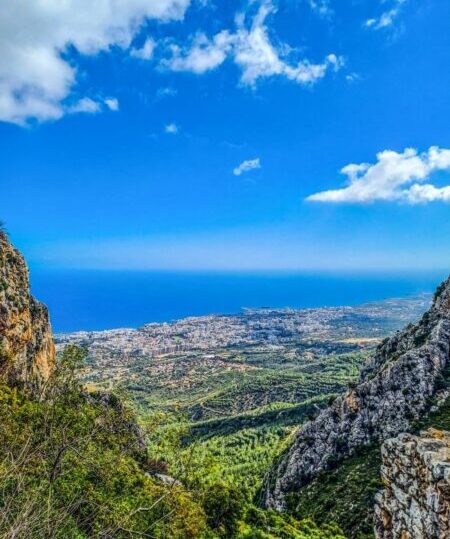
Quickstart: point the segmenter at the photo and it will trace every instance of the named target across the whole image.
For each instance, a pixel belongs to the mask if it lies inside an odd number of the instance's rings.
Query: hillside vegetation
[[[250,499],[255,495],[274,456],[281,450],[296,426],[313,417],[356,377],[359,366],[365,357],[364,353],[356,352],[351,354],[325,356],[301,363],[296,367],[260,367],[249,372],[217,374],[203,373],[204,383],[200,388],[189,389],[183,386],[183,379],[174,391],[153,391],[149,377],[143,380],[146,386],[145,401],[141,401],[141,391],[136,392],[135,382],[131,387],[125,383],[120,386],[136,405],[139,415],[154,423],[154,428],[148,438],[151,450],[169,465],[177,477],[183,474],[184,460],[188,461],[190,468],[198,470],[198,481],[207,486],[219,479],[236,486]],[[179,437],[179,445],[173,454],[167,450],[167,439]],[[195,412],[201,407],[201,419],[195,420]]]
[[[299,408],[292,402],[300,395],[315,395],[312,385],[296,388],[295,379],[305,379],[304,373],[294,372],[287,363],[285,372],[276,373],[272,363],[268,370],[236,362],[238,372],[250,371],[257,376],[220,378],[224,371],[222,362],[205,371],[203,359],[192,368],[184,362],[172,361],[169,371],[162,364],[152,366],[160,369],[161,377],[149,377],[144,364],[132,363],[137,370],[124,377],[127,370],[119,367],[111,377],[110,363],[105,371],[115,392],[105,391],[102,375],[95,377],[94,366],[86,363],[86,350],[67,342],[56,358],[47,310],[30,294],[28,271],[24,258],[10,243],[6,234],[0,231],[0,438],[0,537],[7,539],[116,539],[142,537],[174,539],[254,538],[343,539],[336,525],[328,523],[318,526],[309,519],[301,520],[256,508],[252,502],[252,494],[284,430],[311,411],[312,401]],[[205,424],[218,418],[221,413],[203,414],[203,402],[210,398],[218,405],[212,410],[226,410],[233,401],[238,406],[229,413],[229,425],[216,428],[218,436],[237,436],[236,452],[216,454],[202,443],[213,444],[214,431],[191,433],[192,411],[201,408],[200,418]],[[248,387],[248,398],[238,404],[239,384]],[[248,436],[243,427],[249,420],[253,429],[268,429]],[[184,403],[176,404],[182,392],[187,396],[191,387],[197,388]],[[260,448],[260,457],[252,459],[250,447]],[[334,387],[344,383],[339,374],[330,383]],[[139,399],[142,389],[154,403]],[[237,485],[239,464],[244,481]],[[271,391],[268,401],[264,400],[265,390]],[[147,392],[152,381],[154,392]],[[223,473],[229,465],[231,474]],[[217,436],[217,451],[221,444]]]
[[[46,399],[35,399],[25,387],[14,387],[0,382],[0,536],[5,538],[34,539],[59,538],[66,539],[152,537],[177,538],[213,538],[224,537],[273,539],[277,538],[318,539],[343,539],[338,527],[327,524],[319,527],[308,519],[300,520],[257,509],[229,482],[212,478],[207,486],[197,480],[202,470],[198,465],[184,468],[183,483],[156,473],[166,471],[166,463],[157,459],[145,446],[143,427],[138,427],[133,413],[116,397],[110,394],[83,393],[75,373],[85,357],[82,349],[68,346],[61,357],[54,375],[48,381]],[[166,436],[166,450],[174,456],[177,452],[177,437]]]
[[[210,531],[224,537],[304,537],[306,533],[333,536],[342,534],[332,521],[342,521],[340,510],[327,512],[321,498],[333,495],[333,485],[314,495],[301,514],[294,512],[288,516],[256,508],[263,480],[274,459],[290,444],[291,436],[299,425],[314,418],[357,378],[361,364],[366,361],[381,336],[415,316],[428,303],[422,299],[381,303],[354,312],[347,307],[342,314],[320,310],[317,320],[332,318],[329,326],[320,325],[320,331],[309,330],[302,334],[280,331],[280,342],[233,345],[222,348],[208,348],[204,335],[214,343],[216,335],[205,330],[195,334],[195,318],[180,330],[174,326],[172,339],[177,345],[185,339],[189,349],[164,353],[151,357],[141,355],[133,342],[134,337],[144,346],[147,333],[124,331],[74,335],[73,339],[90,353],[82,378],[90,391],[115,389],[133,407],[146,431],[146,439],[155,470],[160,473],[176,477],[201,505]],[[228,507],[230,511],[222,518],[211,518],[209,500],[217,499],[216,508]],[[150,325],[152,339],[159,338],[158,326]],[[251,315],[252,323],[260,330],[256,312]],[[165,335],[172,330],[165,324],[161,329]],[[73,338],[65,335],[62,340],[65,346]],[[380,485],[375,478],[371,483],[373,491]],[[269,324],[266,311],[260,324]],[[350,489],[348,496],[358,498],[358,493]],[[231,516],[234,501],[239,510]],[[342,484],[346,481],[340,475],[335,482]],[[198,338],[203,349],[194,349]],[[124,340],[127,352],[121,351],[120,345]],[[209,324],[209,317],[198,323]],[[361,501],[361,511],[367,507]],[[361,513],[362,523],[367,518]],[[313,522],[320,522],[321,529]]]
[[[121,539],[134,537],[220,539],[362,539],[370,536],[372,496],[379,487],[377,447],[364,449],[289,497],[288,514],[261,509],[263,479],[271,467],[287,450],[299,425],[313,423],[323,409],[333,405],[347,386],[354,386],[360,367],[381,337],[425,307],[427,297],[348,308],[300,310],[261,310],[238,316],[192,318],[172,324],[151,324],[139,330],[121,330],[63,337],[56,359],[47,310],[30,295],[27,267],[19,252],[10,245],[5,234],[0,234],[3,248],[0,264],[4,283],[0,293],[3,329],[0,338],[0,537],[11,539]],[[438,381],[444,389],[448,386],[446,372]]]
[[[49,392],[46,400],[37,400],[29,395],[25,388],[11,387],[2,382],[0,389],[0,536],[6,538],[41,538],[130,537],[145,534],[150,537],[199,537],[206,528],[206,516],[200,505],[192,500],[192,495],[177,487],[170,488],[158,483],[145,473],[150,463],[132,415],[121,403],[112,397],[106,400],[100,395],[87,396],[81,392],[75,377],[75,367],[82,357],[81,352],[70,347],[64,355],[58,368],[48,387]]]

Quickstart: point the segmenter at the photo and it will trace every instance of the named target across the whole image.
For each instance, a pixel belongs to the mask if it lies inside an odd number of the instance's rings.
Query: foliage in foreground
[[[82,358],[80,351],[72,347],[66,351],[56,374],[49,387],[46,399],[40,402],[30,397],[24,389],[0,385],[0,536],[6,538],[49,538],[80,539],[87,538],[170,537],[179,538],[200,537],[206,528],[205,516],[201,507],[181,488],[159,484],[144,472],[148,463],[145,451],[140,444],[140,438],[130,413],[116,399],[82,395],[74,374],[75,366]]]
[[[113,394],[85,394],[78,384],[75,372],[85,356],[80,349],[69,345],[64,353],[55,375],[48,385],[45,399],[39,400],[31,396],[24,388],[12,387],[0,381],[0,537],[7,539],[122,539],[136,537],[199,539],[229,538],[244,539],[344,539],[337,528],[330,526],[319,527],[309,520],[302,521],[254,508],[241,490],[226,482],[217,481],[207,484],[197,480],[203,470],[186,468],[182,483],[165,484],[155,479],[154,472],[166,472],[164,461],[150,458],[133,414]],[[173,455],[179,443],[169,437],[167,443]]]

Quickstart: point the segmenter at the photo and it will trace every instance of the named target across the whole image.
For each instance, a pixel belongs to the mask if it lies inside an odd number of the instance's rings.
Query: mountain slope
[[[407,327],[382,343],[373,357],[362,370],[358,383],[337,399],[314,420],[299,430],[291,447],[280,459],[267,477],[263,494],[265,506],[281,510],[286,507],[286,497],[299,489],[322,471],[331,468],[345,457],[353,454],[357,449],[410,430],[413,421],[418,419],[430,408],[430,399],[438,389],[442,374],[449,360],[450,346],[450,280],[446,280],[437,290],[432,307],[423,316],[419,323]]]

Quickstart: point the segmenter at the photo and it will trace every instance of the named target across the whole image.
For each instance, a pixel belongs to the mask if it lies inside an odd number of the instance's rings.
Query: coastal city
[[[347,306],[341,307],[301,309],[245,309],[242,313],[235,315],[214,315],[185,318],[177,321],[162,323],[149,323],[137,329],[128,328],[99,331],[85,331],[57,334],[56,339],[57,347],[60,351],[67,343],[77,344],[88,348],[90,356],[99,361],[106,361],[120,355],[124,357],[155,357],[160,355],[195,350],[205,351],[223,348],[261,345],[276,346],[305,342],[315,347],[321,342],[339,342],[363,346],[367,343],[381,338],[419,316],[428,306],[431,298],[427,293],[417,297],[404,299],[395,299],[352,307]]]

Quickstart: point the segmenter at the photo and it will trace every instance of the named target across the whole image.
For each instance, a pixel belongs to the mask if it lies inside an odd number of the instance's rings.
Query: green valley
[[[193,318],[171,324],[152,324],[139,329],[57,335],[56,342],[61,350],[70,342],[86,349],[89,357],[82,376],[88,390],[113,390],[129,402],[146,428],[149,450],[161,474],[174,477],[200,496],[221,484],[224,489],[236,489],[248,510],[257,512],[258,492],[271,463],[289,442],[291,435],[299,425],[316,417],[320,411],[357,378],[360,367],[381,339],[420,315],[429,303],[429,296],[344,308],[274,311],[268,310],[245,312],[238,316]],[[320,519],[314,511],[306,512],[301,518],[312,517],[323,525],[332,523],[334,515]],[[287,517],[273,515],[273,519],[287,527]],[[248,518],[241,515],[240,532],[245,529]],[[147,342],[159,341],[160,348],[150,349]],[[379,461],[375,458],[371,465],[376,468]],[[285,537],[296,537],[292,531]]]

